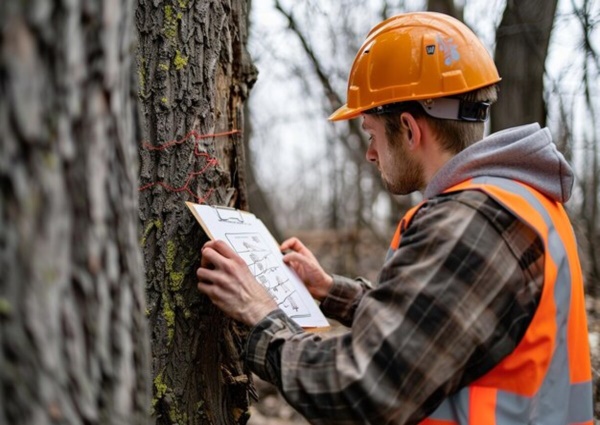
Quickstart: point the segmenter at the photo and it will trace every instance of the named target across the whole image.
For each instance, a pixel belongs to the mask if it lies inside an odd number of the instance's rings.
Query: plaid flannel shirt
[[[280,310],[273,311],[253,329],[248,339],[246,359],[251,369],[262,378],[276,384],[288,402],[314,424],[394,424],[417,423],[435,410],[442,400],[487,372],[514,349],[524,334],[537,307],[543,283],[543,244],[538,235],[508,211],[482,192],[471,190],[433,197],[421,208],[404,234],[398,250],[384,265],[374,289],[365,281],[334,276],[334,287],[321,305],[323,312],[349,326],[349,332],[330,337],[325,333],[304,332]]]

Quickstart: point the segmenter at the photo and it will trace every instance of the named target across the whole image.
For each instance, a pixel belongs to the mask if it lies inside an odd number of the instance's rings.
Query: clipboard
[[[331,326],[296,273],[283,262],[283,256],[275,239],[261,220],[251,213],[229,207],[219,206],[202,205],[190,202],[185,203],[211,240],[223,240],[239,255],[243,258],[257,281],[262,284],[284,312],[301,327],[320,329]]]

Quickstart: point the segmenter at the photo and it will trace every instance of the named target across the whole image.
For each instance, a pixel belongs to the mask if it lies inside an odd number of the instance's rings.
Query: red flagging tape
[[[163,151],[173,146],[182,144],[192,139],[194,140],[194,155],[197,157],[202,157],[206,158],[206,162],[203,168],[189,173],[183,186],[178,187],[174,187],[162,181],[152,182],[139,187],[139,191],[143,191],[156,186],[160,186],[168,191],[177,193],[186,192],[195,199],[197,203],[204,204],[214,191],[211,187],[204,196],[199,196],[192,191],[189,187],[194,178],[205,173],[211,167],[217,165],[217,158],[210,156],[208,153],[199,151],[198,140],[202,139],[227,136],[240,133],[240,130],[235,129],[230,131],[210,134],[200,134],[196,131],[192,131],[187,134],[180,140],[175,140],[159,145],[151,145],[144,142],[143,147],[148,150],[153,151]]]

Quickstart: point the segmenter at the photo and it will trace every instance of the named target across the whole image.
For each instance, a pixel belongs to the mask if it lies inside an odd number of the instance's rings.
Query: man
[[[349,78],[347,103],[329,118],[335,120],[362,117],[364,130],[371,136],[366,158],[377,166],[388,190],[397,195],[423,191],[424,201],[401,220],[376,285],[326,274],[310,251],[295,237],[282,243],[282,250],[292,250],[283,259],[298,273],[325,314],[351,327],[346,334],[326,338],[303,330],[289,320],[250,273],[243,260],[219,240],[203,246],[198,288],[230,316],[253,327],[247,344],[246,359],[253,372],[277,385],[287,400],[313,424],[592,424],[591,374],[581,274],[574,237],[562,204],[569,198],[574,174],[551,140],[549,132],[535,124],[501,131],[482,140],[489,107],[496,99],[497,69],[482,45],[467,27],[450,17],[432,12],[397,15],[374,27],[358,52]]]

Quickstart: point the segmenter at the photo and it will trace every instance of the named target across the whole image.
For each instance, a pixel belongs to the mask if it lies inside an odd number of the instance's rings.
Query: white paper
[[[224,207],[203,205],[187,202],[186,203],[211,239],[225,241],[243,258],[257,281],[265,287],[281,309],[291,318],[302,327],[308,328],[329,326],[328,322],[304,285],[295,272],[282,261],[283,256],[276,241],[263,223],[251,213]]]

